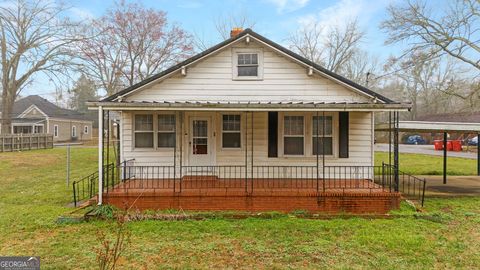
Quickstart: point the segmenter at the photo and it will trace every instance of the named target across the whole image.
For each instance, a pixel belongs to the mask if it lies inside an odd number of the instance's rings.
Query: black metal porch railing
[[[73,193],[73,199],[74,205],[76,208],[79,202],[93,198],[94,196],[98,194],[98,171],[95,172],[72,183]],[[129,164],[133,164],[133,159],[125,161],[118,165],[112,163],[104,165],[103,173],[104,175],[103,187],[103,191],[105,192],[113,188],[117,185],[123,180],[120,179],[126,180],[130,179],[130,174],[126,171],[120,169],[125,167]],[[119,173],[123,173],[120,177]]]
[[[422,179],[418,177],[411,175],[400,170],[398,170],[398,185],[395,179],[395,166],[383,163],[382,166],[384,171],[382,176],[388,181],[392,183],[392,188],[397,191],[401,193],[405,197],[414,200],[418,200],[422,206],[424,205],[425,197],[426,183],[426,179]]]
[[[108,193],[117,188],[124,190],[135,189],[155,189],[170,190],[176,193],[182,192],[182,190],[231,188],[230,189],[244,190],[246,194],[250,194],[255,190],[281,189],[288,190],[309,190],[319,192],[331,191],[360,190],[364,192],[401,192],[406,197],[419,200],[423,206],[426,180],[399,171],[398,183],[395,178],[395,170],[394,166],[386,164],[379,166],[327,166],[323,167],[309,166],[273,166],[269,165],[261,166],[230,165],[220,166],[151,166],[135,165],[133,160],[128,160],[117,165],[113,164],[104,165],[103,192]],[[74,199],[75,206],[79,201],[91,198],[98,193],[98,173],[95,173],[73,183]]]
[[[98,192],[98,171],[97,171],[79,180],[72,183],[73,193],[73,202],[75,207],[77,207],[78,203],[82,201],[87,200],[95,196]]]

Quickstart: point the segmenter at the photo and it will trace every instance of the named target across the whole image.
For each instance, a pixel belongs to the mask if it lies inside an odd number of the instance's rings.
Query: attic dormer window
[[[233,72],[232,76],[234,80],[261,80],[263,77],[263,67],[262,65],[263,61],[263,57],[262,50],[254,48],[250,49],[236,48],[233,51],[232,64],[233,68],[232,72]]]
[[[238,75],[239,77],[246,76],[253,76],[257,77],[258,75],[258,54],[254,53],[239,53],[238,56],[237,65]]]

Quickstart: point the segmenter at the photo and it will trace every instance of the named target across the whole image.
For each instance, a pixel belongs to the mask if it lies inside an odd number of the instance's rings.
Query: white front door
[[[210,117],[191,117],[189,123],[190,128],[188,145],[189,147],[189,166],[198,166],[213,165],[214,155],[214,149],[212,137],[213,137],[212,130],[212,123]]]

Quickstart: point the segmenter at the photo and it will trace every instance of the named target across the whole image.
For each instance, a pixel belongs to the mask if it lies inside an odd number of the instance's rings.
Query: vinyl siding
[[[171,77],[134,93],[125,99],[129,101],[215,101],[306,101],[329,102],[365,102],[369,99],[333,81],[316,74],[308,76],[306,68],[266,47],[260,47],[253,42],[251,44],[228,48],[187,68],[187,75],[183,76],[178,72]],[[263,50],[263,76],[263,80],[232,80],[233,64],[232,51],[239,48]]]
[[[333,157],[326,157],[325,162],[327,166],[369,166],[373,164],[372,149],[373,142],[372,129],[372,112],[351,112],[349,120],[350,127],[349,132],[349,158],[338,158],[338,153]],[[279,158],[268,158],[268,112],[254,112],[253,117],[253,161],[255,165],[316,165],[316,156],[311,155],[311,128],[307,124],[305,139],[305,150],[306,156],[294,156],[282,157],[282,150],[279,149]],[[134,112],[122,112],[122,138],[123,144],[122,159],[135,159],[135,165],[173,165],[174,150],[170,149],[166,150],[144,149],[133,149],[133,134],[132,123]],[[245,114],[242,112],[242,149],[221,149],[221,112],[209,112],[207,113],[196,113],[196,115],[210,115],[214,121],[213,125],[215,129],[215,161],[212,165],[245,165],[245,147],[247,147],[247,163],[251,164],[252,129],[250,112],[247,118],[248,131],[246,143],[245,140]],[[189,129],[184,127],[183,132],[185,137],[182,143],[183,149],[182,155],[183,159],[182,164],[188,164],[188,137]],[[178,128],[176,162],[180,165],[180,128]],[[305,118],[313,116],[309,113],[301,113]],[[283,139],[282,133],[279,133],[279,144]],[[188,119],[189,113],[185,113],[185,120]],[[338,144],[338,131],[335,140]],[[180,124],[179,117],[177,117],[177,124]],[[283,120],[280,117],[279,126]],[[338,152],[338,146],[334,151]]]

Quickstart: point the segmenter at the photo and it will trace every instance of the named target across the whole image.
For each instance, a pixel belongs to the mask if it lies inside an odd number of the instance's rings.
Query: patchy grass
[[[320,220],[304,219],[277,213],[267,219],[251,218],[236,220],[220,216],[204,220],[164,221],[147,220],[128,223],[128,229],[131,233],[131,243],[120,263],[120,269],[191,268],[274,268],[401,269],[462,268],[470,269],[479,268],[480,262],[480,197],[448,199],[427,199],[424,213],[396,219],[365,219],[361,218]],[[65,186],[65,149],[52,149],[18,153],[0,153],[0,255],[41,255],[42,269],[87,269],[96,268],[94,248],[98,245],[96,235],[97,230],[111,231],[114,225],[111,221],[96,221],[85,223],[55,223],[56,218],[72,209],[65,206],[71,201],[71,190]],[[96,169],[96,150],[87,148],[72,148],[72,180],[85,175]],[[398,213],[413,213],[404,203]]]
[[[413,175],[442,175],[443,171],[443,157],[420,154],[401,153],[399,157],[400,166],[400,170]],[[460,158],[454,157],[448,157],[448,175],[476,175],[477,171],[477,161],[473,159]],[[375,152],[375,165],[381,165],[382,161],[388,164],[388,153],[384,152]]]

